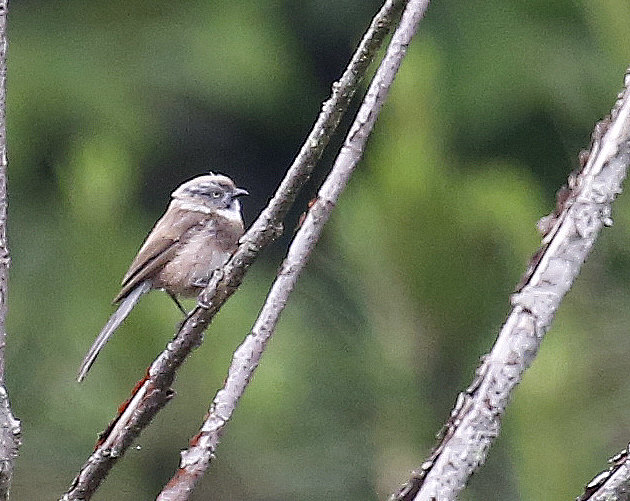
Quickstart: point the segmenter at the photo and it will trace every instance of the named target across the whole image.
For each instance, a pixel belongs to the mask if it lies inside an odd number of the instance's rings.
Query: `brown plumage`
[[[236,187],[232,180],[225,176],[211,174],[197,177],[183,184],[173,192],[171,202],[166,212],[150,232],[123,279],[121,290],[114,300],[119,306],[100,333],[82,362],[78,377],[79,382],[83,379],[100,351],[114,332],[128,315],[141,296],[153,289],[165,290],[181,308],[176,296],[195,297],[207,283],[213,272],[224,264],[235,250],[244,229],[237,197],[246,194],[245,190]]]
[[[235,249],[238,241],[243,232],[242,222],[231,221],[215,214],[209,214],[173,207],[158,221],[141,248],[123,279],[121,290],[113,302],[117,303],[127,296],[132,289],[147,278],[152,277],[157,280],[153,288],[164,288],[176,294],[188,297],[196,294],[198,287],[190,287],[185,272],[180,272],[183,276],[177,281],[177,256],[191,251],[185,248],[199,239],[201,248],[197,252],[195,262],[181,265],[189,272],[196,267],[204,267],[213,270],[223,265]],[[214,246],[203,245],[214,238]]]

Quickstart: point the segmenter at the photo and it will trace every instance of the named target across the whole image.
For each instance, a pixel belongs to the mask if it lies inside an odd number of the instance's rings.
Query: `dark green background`
[[[540,241],[534,223],[554,207],[554,194],[577,163],[595,122],[609,111],[621,86],[630,47],[630,8],[627,0],[434,0],[408,54],[361,163],[282,318],[279,328],[194,500],[384,500],[426,457],[459,392],[469,384],[480,356],[489,350],[509,308],[509,296]],[[67,487],[118,406],[170,338],[181,315],[164,294],[146,296],[103,353],[84,384],[74,382],[80,360],[112,310],[110,301],[142,240],[166,206],[170,191],[183,181],[210,169],[228,174],[253,194],[244,201],[245,220],[251,222],[276,187],[380,3],[376,1],[62,1],[14,0],[10,2],[8,108],[11,273],[7,375],[13,407],[25,432],[13,488],[14,500],[56,499]],[[559,313],[532,369],[516,392],[486,466],[473,477],[462,500],[572,500],[613,454],[630,441],[630,296],[630,199],[624,195],[613,208],[614,228],[606,230]],[[115,468],[95,499],[152,499],[175,470],[180,456],[225,376],[232,353],[252,325],[289,240],[285,238],[264,253],[176,379],[176,397]],[[331,151],[288,220],[287,237],[332,160]]]

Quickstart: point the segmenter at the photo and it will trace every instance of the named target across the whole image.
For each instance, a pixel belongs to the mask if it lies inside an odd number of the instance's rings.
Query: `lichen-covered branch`
[[[63,498],[67,500],[89,499],[116,461],[173,395],[171,387],[177,369],[194,348],[201,343],[203,333],[218,310],[240,285],[247,270],[261,250],[281,234],[283,220],[301,188],[306,182],[339,123],[374,56],[407,2],[403,0],[387,0],[372,22],[348,66],[339,81],[333,84],[331,97],[326,101],[313,128],[274,196],[241,240],[239,248],[222,270],[215,273],[210,283],[200,296],[199,303],[183,324],[173,340],[151,366],[143,380],[138,383],[130,398],[121,408],[120,413],[102,434],[95,450],[82,468]]]
[[[369,136],[403,59],[407,48],[428,5],[428,0],[410,0],[388,48],[387,52],[378,69],[331,171],[319,191],[291,245],[252,330],[234,354],[224,386],[216,395],[200,431],[193,439],[188,450],[183,451],[179,469],[158,497],[158,501],[184,501],[188,499],[197,482],[208,468],[224,430],[248,384],[275,329],[280,316],[297,281],[322,233],[323,228],[363,154]]]
[[[571,287],[603,226],[611,226],[611,204],[621,191],[621,185],[626,175],[630,158],[630,73],[626,73],[625,88],[620,95],[609,117],[597,124],[592,139],[590,152],[581,155],[582,169],[570,176],[568,186],[558,192],[557,210],[541,221],[540,228],[543,233],[543,245],[533,258],[518,290],[512,297],[513,308],[491,352],[485,356],[472,385],[458,397],[457,403],[441,434],[441,439],[428,460],[424,462],[407,483],[389,499],[399,501],[454,500],[467,483],[468,479],[484,462],[489,449],[500,430],[500,422],[512,392],[532,362],[562,300]]]
[[[586,485],[584,492],[576,501],[627,501],[630,497],[630,443],[626,448],[614,457],[609,459],[610,467],[606,470],[600,473]]]
[[[0,500],[8,499],[14,467],[14,462],[18,454],[21,433],[19,420],[15,419],[11,411],[8,395],[5,385],[5,370],[6,322],[8,290],[7,285],[10,260],[7,239],[7,170],[8,162],[6,138],[6,83],[7,65],[6,61],[8,44],[7,35],[7,22],[8,4],[7,0],[0,0]]]

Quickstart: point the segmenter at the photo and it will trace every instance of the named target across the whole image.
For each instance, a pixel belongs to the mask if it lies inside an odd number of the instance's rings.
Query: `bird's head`
[[[240,203],[237,197],[250,194],[244,189],[238,188],[230,178],[224,175],[210,173],[210,174],[199,176],[188,181],[179,186],[171,195],[173,199],[178,201],[188,209],[203,212],[235,213],[240,217]]]

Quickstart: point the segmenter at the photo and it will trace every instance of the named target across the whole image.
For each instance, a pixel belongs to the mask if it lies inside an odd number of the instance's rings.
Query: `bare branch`
[[[17,457],[20,444],[21,429],[19,420],[15,419],[10,408],[8,393],[5,386],[5,370],[6,324],[8,290],[7,285],[10,260],[6,231],[7,219],[7,170],[8,162],[6,140],[6,78],[7,68],[6,61],[8,41],[7,36],[7,22],[8,4],[7,0],[0,0],[0,500],[8,500],[14,467],[14,462]]]
[[[628,499],[630,495],[630,443],[626,448],[614,457],[609,459],[610,467],[596,476],[585,488],[585,492],[575,501],[624,501]]]
[[[332,169],[319,191],[317,199],[309,210],[291,245],[252,330],[243,343],[235,352],[224,387],[216,394],[208,415],[198,435],[192,439],[190,449],[183,451],[179,469],[158,497],[158,501],[185,501],[209,466],[225,428],[246,388],[275,329],[280,316],[297,281],[322,233],[323,228],[363,154],[364,148],[406,52],[408,46],[428,5],[428,0],[410,0],[389,46],[386,54],[379,67]]]
[[[306,182],[329,140],[336,129],[369,65],[391,27],[407,2],[403,0],[388,0],[376,16],[340,80],[333,84],[332,95],[324,104],[317,121],[274,196],[242,239],[238,249],[222,270],[216,272],[207,288],[200,295],[198,305],[184,322],[173,340],[151,366],[143,380],[138,383],[130,398],[121,408],[119,415],[102,434],[94,452],[83,466],[70,488],[63,496],[63,500],[80,499],[89,499],[116,461],[173,395],[171,387],[177,369],[194,348],[201,344],[203,333],[218,310],[240,285],[247,270],[262,249],[268,245],[281,234],[283,220],[301,188]]]
[[[493,441],[500,431],[500,422],[512,391],[532,362],[562,300],[576,278],[602,227],[611,225],[611,204],[620,192],[630,159],[630,73],[626,73],[625,88],[619,97],[609,117],[596,125],[588,158],[581,154],[584,164],[581,172],[570,175],[568,187],[558,191],[558,208],[540,224],[544,234],[543,245],[533,258],[518,291],[512,297],[513,308],[490,354],[485,356],[472,385],[458,397],[457,403],[441,435],[441,439],[431,456],[412,476],[408,483],[389,499],[397,501],[454,500],[459,492],[464,488],[470,475],[482,465]]]
[[[5,383],[5,362],[4,358],[6,342],[6,330],[5,325],[7,309],[7,283],[10,260],[6,231],[7,217],[7,191],[6,186],[8,161],[6,139],[6,62],[8,42],[6,29],[7,25],[8,4],[6,0],[0,0],[0,385]]]

